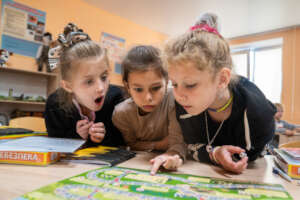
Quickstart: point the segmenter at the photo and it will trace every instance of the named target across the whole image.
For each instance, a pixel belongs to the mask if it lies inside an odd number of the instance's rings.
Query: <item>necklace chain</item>
[[[211,145],[214,141],[216,137],[220,131],[225,120],[222,121],[215,134],[211,140],[210,141],[208,128],[207,115],[207,111],[205,111],[204,114],[205,116],[206,130],[207,139],[208,143],[206,147],[206,150],[209,154],[212,150],[212,146]]]

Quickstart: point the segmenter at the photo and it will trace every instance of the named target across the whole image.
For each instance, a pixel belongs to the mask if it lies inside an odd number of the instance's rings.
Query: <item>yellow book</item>
[[[56,152],[39,152],[19,151],[0,151],[0,163],[20,164],[29,165],[47,165],[54,162],[58,161],[60,157],[60,153]]]

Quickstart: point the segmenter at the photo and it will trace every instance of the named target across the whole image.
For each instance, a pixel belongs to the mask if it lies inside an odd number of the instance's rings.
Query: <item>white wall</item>
[[[300,24],[300,0],[249,0],[250,5],[249,9],[249,13],[252,13],[249,17],[249,31],[250,33],[263,31],[285,27],[287,26],[298,25]]]
[[[203,12],[211,11],[219,15],[221,19],[222,28],[221,32],[224,37],[232,37],[259,32],[300,24],[300,0],[131,0],[127,1],[121,0],[83,0],[95,6],[98,6],[109,12],[127,19],[133,22],[157,31],[170,35],[177,35],[187,30],[195,21],[198,16]]]
[[[300,25],[300,0],[225,0],[221,1],[217,0],[201,0],[203,9],[200,10],[209,10],[216,13],[220,16],[222,25],[221,32],[225,37],[233,37],[276,29],[294,25]]]

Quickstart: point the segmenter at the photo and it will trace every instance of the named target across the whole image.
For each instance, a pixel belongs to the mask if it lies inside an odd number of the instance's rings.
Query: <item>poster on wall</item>
[[[114,69],[115,73],[121,74],[121,62],[123,57],[125,53],[125,39],[119,37],[103,32],[102,32],[100,40],[100,42],[104,48],[106,48],[108,52],[108,57],[110,60],[114,65]]]
[[[35,57],[39,47],[42,43],[44,30],[45,28],[46,13],[44,12],[10,0],[2,0],[1,15],[1,28],[0,28],[2,40],[1,47],[2,48],[14,53],[32,57]]]

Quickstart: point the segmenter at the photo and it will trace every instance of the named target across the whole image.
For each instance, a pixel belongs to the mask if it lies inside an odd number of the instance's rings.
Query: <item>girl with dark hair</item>
[[[180,133],[180,128],[176,120],[174,99],[171,91],[166,89],[168,80],[167,73],[162,62],[160,50],[152,46],[136,46],[129,51],[122,63],[122,76],[124,84],[131,97],[123,102],[116,106],[113,115],[113,123],[122,133],[126,143],[131,149],[138,150],[148,150],[146,151],[157,150],[164,151],[168,149],[169,141],[175,139],[169,137],[169,132],[176,131]]]

